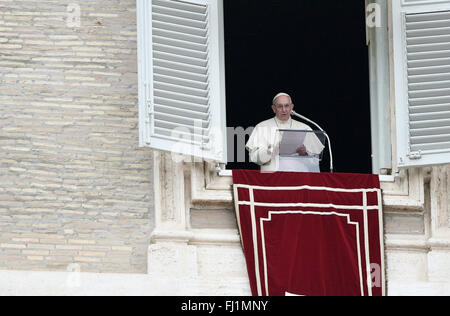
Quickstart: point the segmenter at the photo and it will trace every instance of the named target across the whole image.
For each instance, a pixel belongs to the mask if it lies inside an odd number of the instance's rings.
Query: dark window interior
[[[371,173],[371,154],[368,51],[365,40],[365,12],[364,1],[307,0],[224,0],[225,33],[227,120],[227,126],[247,128],[274,116],[270,106],[273,96],[279,92],[286,92],[292,96],[296,111],[315,121],[325,129],[331,138],[333,150],[335,172]],[[235,158],[229,155],[227,169],[259,169],[256,165],[250,163],[246,153],[246,162],[236,162],[237,156],[235,147]],[[327,172],[329,164],[328,151],[326,151],[321,166],[322,171]],[[230,137],[227,142],[236,144]]]

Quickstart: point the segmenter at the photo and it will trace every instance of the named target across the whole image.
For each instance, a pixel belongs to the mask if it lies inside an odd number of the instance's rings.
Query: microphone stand
[[[332,174],[334,169],[333,166],[333,157],[331,148],[331,144],[329,136],[327,134],[318,124],[311,120],[299,114],[293,110],[291,111],[291,115],[293,115],[298,117],[306,121],[315,125],[319,130],[323,132],[327,139],[328,143],[329,152],[330,158],[330,171]]]

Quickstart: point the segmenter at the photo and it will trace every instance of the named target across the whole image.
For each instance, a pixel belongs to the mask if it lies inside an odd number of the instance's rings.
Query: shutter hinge
[[[208,151],[212,150],[210,149],[212,148],[210,143],[202,143],[202,146],[201,144],[200,149]]]
[[[146,103],[149,116],[153,115],[155,113],[152,111],[151,102],[150,100],[149,100],[147,100]]]
[[[146,119],[147,124],[150,124],[151,117],[154,115],[154,111],[152,109],[151,105],[151,101],[149,100],[146,101],[147,111],[148,115]]]
[[[412,160],[418,160],[422,158],[422,152],[420,151],[416,151],[418,152],[412,152],[408,154],[408,157]]]

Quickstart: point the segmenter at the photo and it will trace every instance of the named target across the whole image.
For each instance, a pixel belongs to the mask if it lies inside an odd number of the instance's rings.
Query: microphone
[[[333,166],[333,157],[331,148],[331,144],[330,139],[328,135],[318,124],[302,115],[299,114],[293,110],[291,111],[291,115],[292,115],[296,116],[306,121],[315,125],[319,130],[323,132],[327,139],[328,143],[329,152],[330,158],[330,171],[332,174],[334,169]]]

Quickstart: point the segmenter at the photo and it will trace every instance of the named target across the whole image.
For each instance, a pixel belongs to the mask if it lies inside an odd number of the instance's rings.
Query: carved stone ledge
[[[381,182],[381,186],[383,199],[383,207],[384,211],[409,211],[423,212],[425,204],[424,183],[424,177],[421,168],[413,168],[415,169],[402,170],[399,177],[396,177],[394,182]]]
[[[195,204],[211,205],[212,204],[223,207],[232,208],[233,206],[232,185],[232,181],[231,177],[219,177],[215,168],[211,164],[205,163],[196,163],[191,166],[191,193],[192,203]]]
[[[407,236],[399,234],[387,234],[385,240],[385,251],[402,251],[421,252],[426,253],[430,251],[430,246],[424,236]]]

